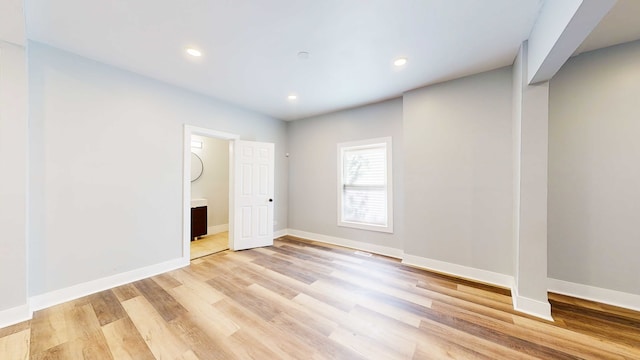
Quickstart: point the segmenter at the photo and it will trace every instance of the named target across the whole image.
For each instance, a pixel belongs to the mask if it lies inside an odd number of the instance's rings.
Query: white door
[[[273,245],[274,180],[274,144],[236,140],[234,151],[235,176],[233,193],[235,206],[232,231],[230,231],[230,249],[237,250]]]

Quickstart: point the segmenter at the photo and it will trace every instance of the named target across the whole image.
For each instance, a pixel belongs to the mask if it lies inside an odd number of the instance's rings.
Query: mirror
[[[200,157],[196,154],[192,152],[191,155],[191,182],[193,182],[199,178],[200,178],[203,172],[203,163]]]

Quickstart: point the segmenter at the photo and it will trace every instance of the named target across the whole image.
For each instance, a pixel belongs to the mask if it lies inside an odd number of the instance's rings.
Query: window
[[[342,143],[338,144],[338,225],[342,226],[393,233],[392,194],[391,137],[356,142]]]

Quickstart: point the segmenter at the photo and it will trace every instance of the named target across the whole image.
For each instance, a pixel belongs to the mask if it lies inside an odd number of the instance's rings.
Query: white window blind
[[[390,232],[390,216],[389,205],[391,196],[389,192],[390,172],[388,157],[390,144],[390,140],[386,138],[360,142],[356,145],[340,144],[339,149],[341,167],[340,171],[341,175],[339,186],[340,214],[339,225],[370,229]]]

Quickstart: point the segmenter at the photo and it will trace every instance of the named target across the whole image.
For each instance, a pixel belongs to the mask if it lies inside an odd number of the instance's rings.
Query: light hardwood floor
[[[208,235],[190,242],[190,258],[191,260],[226,250],[229,248],[228,239],[228,232],[223,232],[211,235]]]
[[[377,256],[367,257],[355,254],[353,250],[285,238],[276,241],[275,246],[238,252],[226,251],[192,261],[188,267],[119,287],[36,312],[32,320],[0,330],[0,359],[347,359],[640,359],[640,313],[558,295],[551,294],[554,323],[539,320],[514,312],[508,290],[406,267],[393,260]]]

